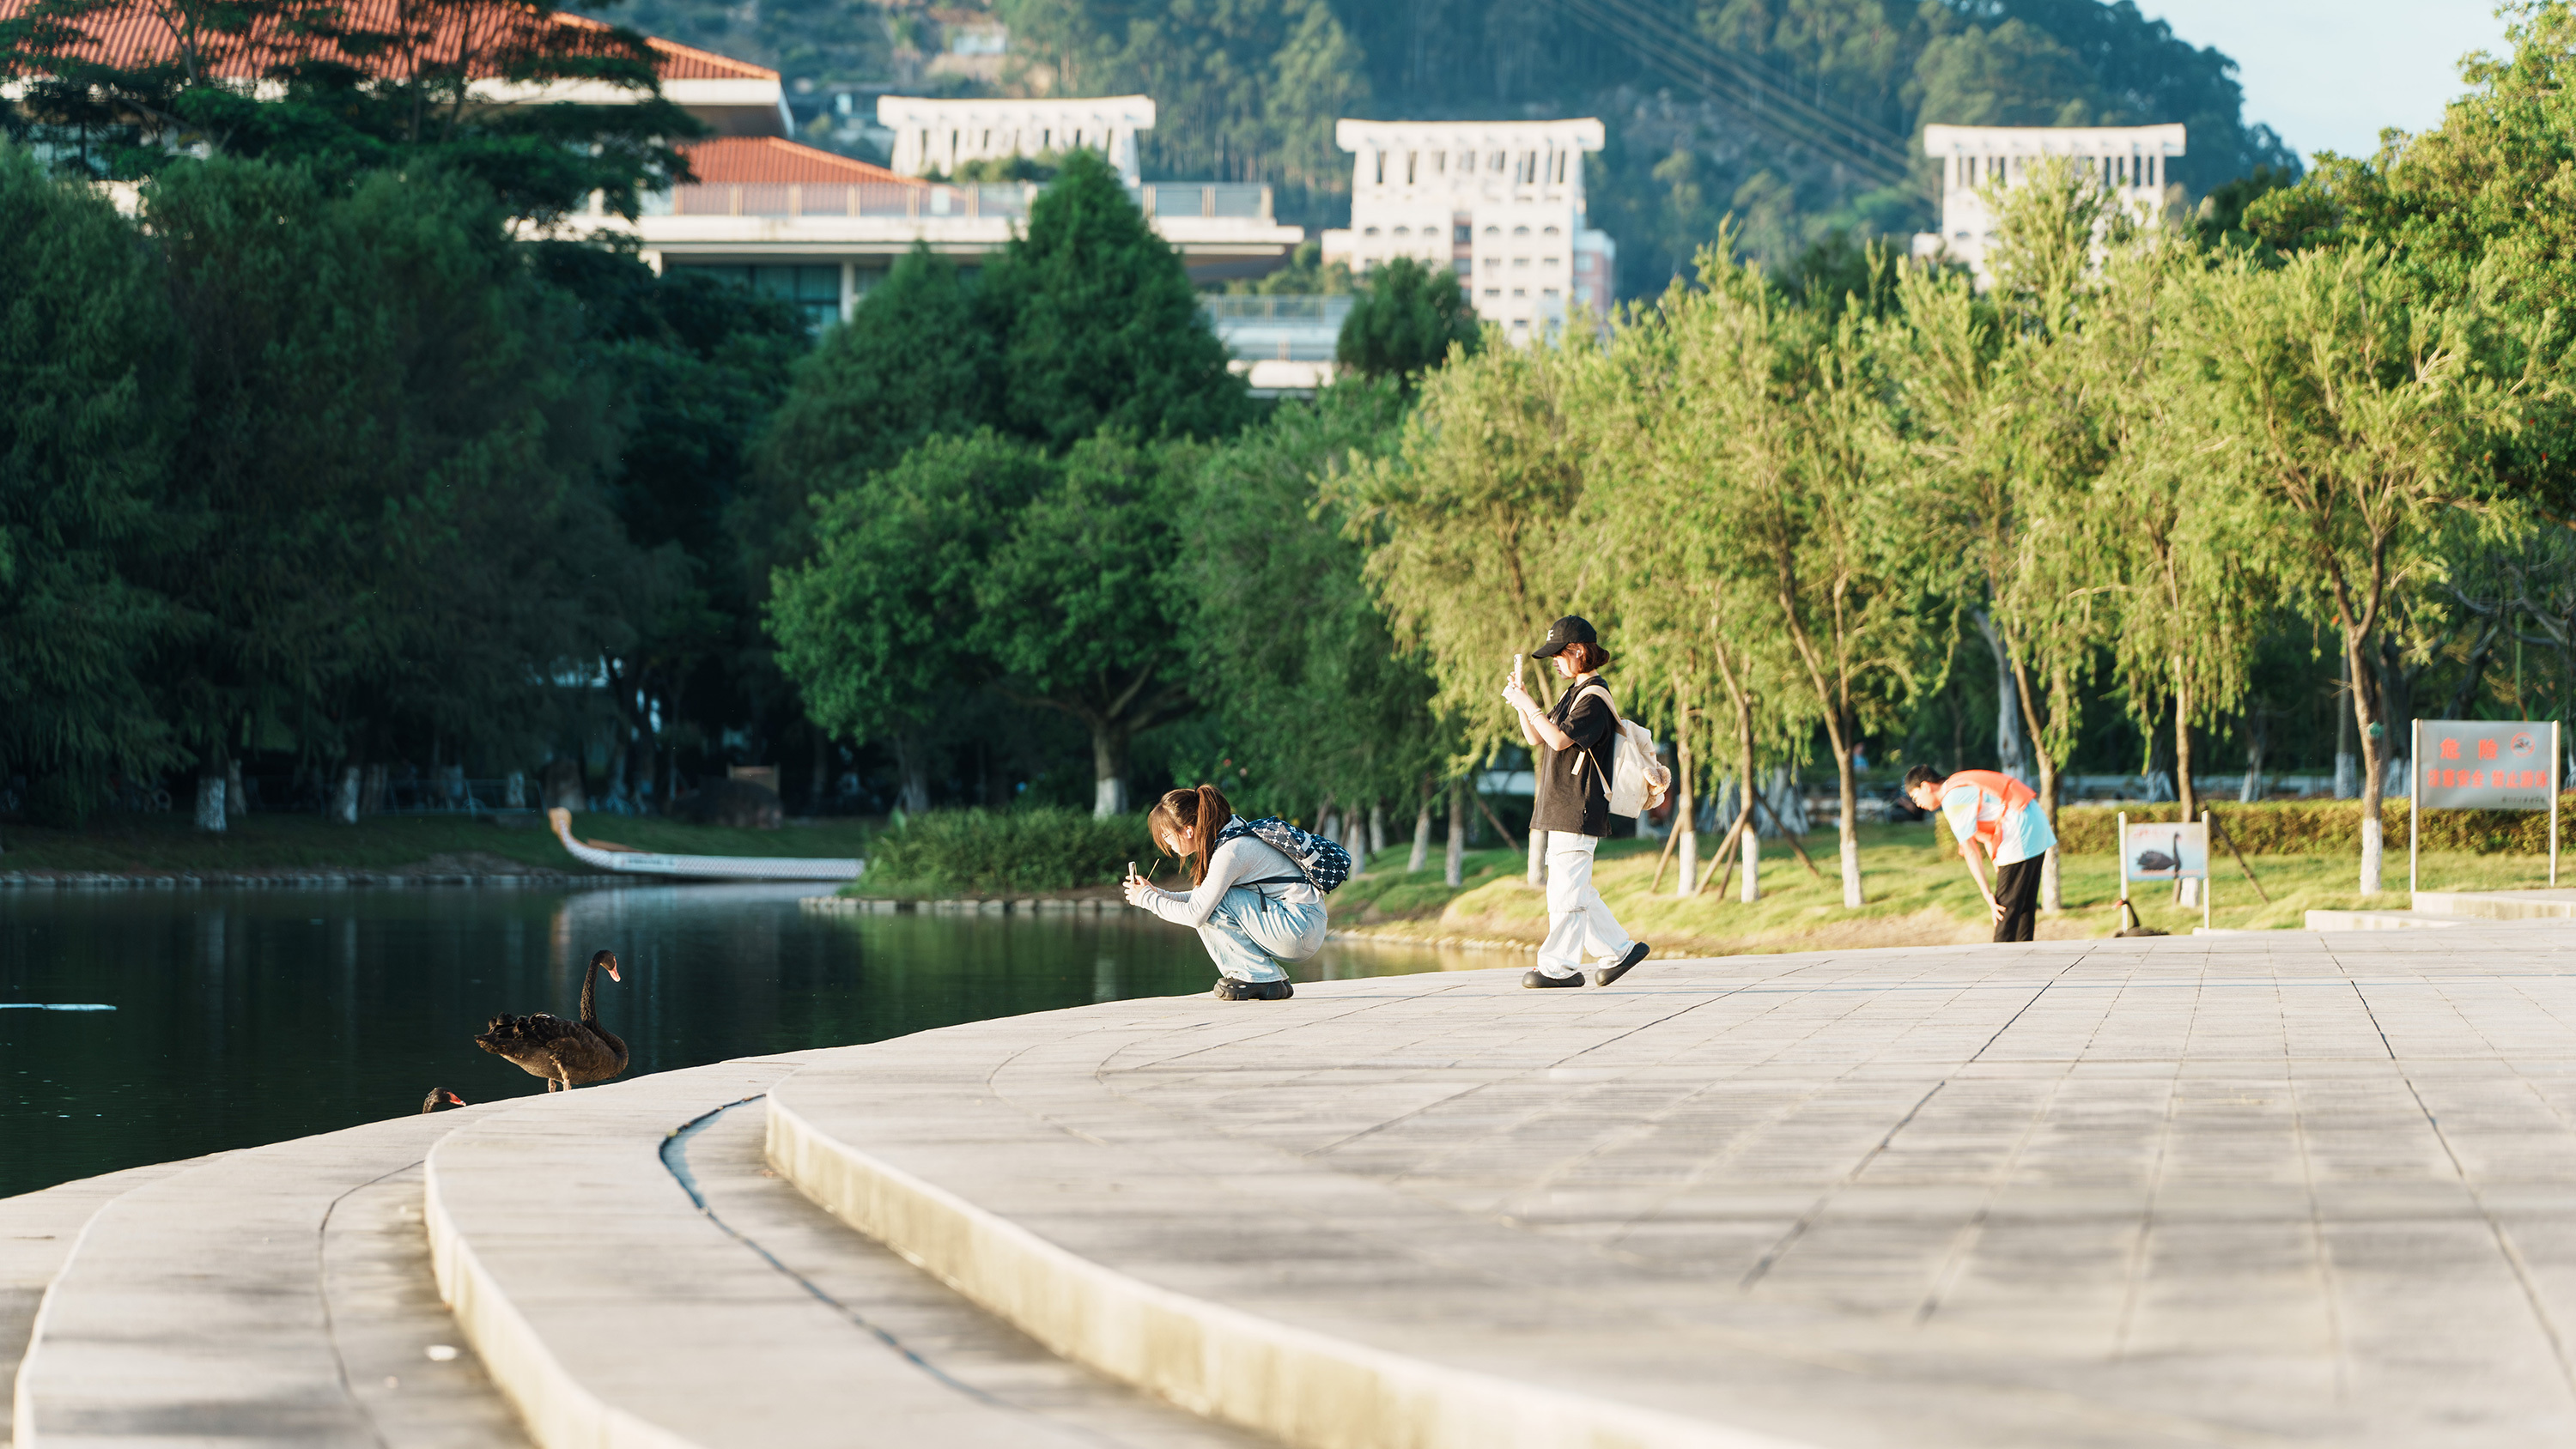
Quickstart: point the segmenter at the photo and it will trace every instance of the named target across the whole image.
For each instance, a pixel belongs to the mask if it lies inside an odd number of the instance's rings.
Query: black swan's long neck
[[[595,1024],[597,1020],[595,1004],[596,979],[599,973],[598,961],[594,958],[586,973],[579,1003],[579,1020],[586,1024]]]

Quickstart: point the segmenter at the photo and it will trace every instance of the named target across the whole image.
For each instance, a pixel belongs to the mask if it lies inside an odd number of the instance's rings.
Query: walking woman
[[[1162,851],[1186,863],[1192,888],[1183,894],[1166,891],[1130,873],[1124,884],[1126,900],[1170,922],[1195,929],[1221,974],[1213,994],[1221,1000],[1281,1000],[1293,997],[1293,987],[1280,962],[1310,958],[1326,940],[1326,913],[1321,893],[1289,857],[1251,833],[1216,786],[1203,784],[1193,790],[1170,790],[1149,812],[1148,827]]]
[[[1650,947],[1629,938],[1593,886],[1594,853],[1609,828],[1609,784],[1614,766],[1619,715],[1599,671],[1611,660],[1588,621],[1570,615],[1555,622],[1535,656],[1551,659],[1558,674],[1570,683],[1553,710],[1542,712],[1516,679],[1507,684],[1502,697],[1515,711],[1535,757],[1536,790],[1531,830],[1545,832],[1549,932],[1539,951],[1538,967],[1525,975],[1523,985],[1532,988],[1581,987],[1585,962],[1594,963],[1594,984],[1609,986],[1646,957]]]

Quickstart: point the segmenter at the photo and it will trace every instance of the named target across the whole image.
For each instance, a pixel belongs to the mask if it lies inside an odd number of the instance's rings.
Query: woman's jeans
[[[1621,960],[1634,944],[1601,898],[1592,881],[1597,838],[1561,831],[1546,832],[1547,901],[1550,921],[1549,931],[1537,955],[1540,972],[1559,979],[1581,975],[1587,960],[1606,966]]]
[[[1278,961],[1303,959],[1317,952],[1326,936],[1326,910],[1320,903],[1291,905],[1271,899],[1256,889],[1237,887],[1227,891],[1198,933],[1221,974],[1239,981],[1262,982],[1288,979]]]

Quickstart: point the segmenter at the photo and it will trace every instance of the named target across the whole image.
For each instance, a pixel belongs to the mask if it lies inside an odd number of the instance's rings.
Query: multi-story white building
[[[1115,97],[1020,99],[935,99],[889,96],[878,99],[878,123],[894,132],[891,169],[906,176],[951,175],[966,161],[1038,155],[1081,148],[1102,152],[1132,186],[1139,181],[1137,134],[1154,127],[1157,108],[1150,96],[1132,95]]]
[[[1944,164],[1940,232],[1920,233],[1913,238],[1912,255],[1922,259],[1943,258],[1967,264],[1981,287],[1987,283],[1986,250],[1995,237],[1995,220],[1988,193],[2017,185],[2041,157],[2070,157],[2115,193],[2121,205],[2142,223],[2153,221],[2172,199],[2165,173],[2167,160],[2185,155],[2186,128],[2180,123],[2149,126],[2079,128],[1926,126],[1924,151]]]
[[[1339,120],[1336,142],[1355,157],[1351,228],[1323,232],[1322,256],[1362,274],[1394,257],[1409,256],[1454,270],[1482,318],[1504,325],[1519,339],[1562,323],[1576,302],[1606,318],[1613,298],[1615,245],[1606,234],[1588,227],[1582,158],[1605,144],[1602,122],[1586,118],[1527,122],[1424,122]]]

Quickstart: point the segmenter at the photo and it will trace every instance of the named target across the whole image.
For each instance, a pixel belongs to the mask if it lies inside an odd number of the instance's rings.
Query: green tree
[[[1583,504],[1598,404],[1608,378],[1600,349],[1580,335],[1556,346],[1494,348],[1426,375],[1416,405],[1392,451],[1329,478],[1323,496],[1370,545],[1365,575],[1397,643],[1421,658],[1435,685],[1431,708],[1455,723],[1463,746],[1462,769],[1523,745],[1518,729],[1497,697],[1516,659],[1543,637],[1552,619],[1588,608],[1587,583],[1606,599],[1610,583],[1586,567],[1595,555],[1576,519]],[[1551,689],[1544,668],[1525,680],[1534,696],[1546,700]],[[1532,845],[1531,874],[1536,881],[1543,854]]]
[[[59,780],[55,795],[76,815],[100,799],[109,774],[144,775],[178,762],[170,731],[149,697],[147,660],[176,623],[165,599],[142,582],[154,554],[186,543],[187,518],[170,514],[166,468],[181,414],[173,404],[184,392],[184,355],[159,273],[135,228],[87,188],[60,185],[43,175],[25,151],[0,142],[0,215],[11,220],[0,240],[0,781],[20,773]]]
[[[2181,323],[2180,344],[2201,379],[2186,415],[2201,418],[2202,456],[2226,472],[2260,515],[2244,535],[2270,544],[2263,562],[2290,596],[2311,600],[2333,620],[2352,674],[2351,705],[2360,737],[2362,833],[2359,891],[2380,890],[2383,858],[2379,811],[2390,749],[2376,656],[2396,592],[2433,567],[2431,545],[2439,513],[2478,484],[2492,433],[2509,424],[2513,379],[2499,380],[2478,367],[2477,317],[2419,302],[2399,265],[2382,250],[2362,248],[2302,254],[2273,272],[2240,258],[2211,274]]]
[[[964,438],[934,437],[885,469],[819,500],[814,557],[778,573],[765,611],[784,672],[797,684],[816,723],[848,739],[889,738],[895,749],[903,805],[916,814],[928,808],[927,762],[920,736],[932,712],[992,673],[971,639],[979,583],[1019,514],[1057,485],[1060,468],[1032,446],[984,430]]]
[[[1084,726],[1092,740],[1096,817],[1123,813],[1129,808],[1130,750],[1138,733],[1186,716],[1200,703],[1182,667],[1183,630],[1192,609],[1175,576],[1180,550],[1179,523],[1202,450],[1183,441],[1144,445],[1107,433],[1075,444],[1050,485],[1011,517],[975,577],[967,639],[998,675],[1005,694],[1069,716]]]
[[[1402,396],[1393,384],[1353,381],[1326,389],[1313,403],[1286,401],[1268,420],[1208,454],[1186,515],[1176,585],[1190,601],[1188,667],[1247,780],[1303,806],[1320,794],[1348,803],[1418,794],[1418,809],[1428,816],[1432,783],[1448,778],[1451,747],[1429,707],[1430,680],[1390,637],[1361,576],[1366,539],[1350,536],[1340,509],[1318,498],[1323,481],[1386,448],[1403,419]]]
[[[1177,254],[1152,229],[1107,162],[1091,151],[1070,152],[1060,176],[1033,204],[1027,229],[986,267],[978,298],[997,342],[1003,419],[1010,430],[1061,451],[1098,432],[1119,431],[1140,439],[1220,436],[1240,426],[1250,412],[1245,385],[1228,370],[1228,353],[1207,320]]]
[[[530,273],[496,202],[467,180],[375,175],[341,198],[303,169],[221,159],[166,171],[147,192],[149,225],[169,262],[172,293],[191,356],[190,420],[171,464],[183,509],[202,511],[210,528],[154,575],[193,626],[186,642],[154,662],[164,706],[202,770],[218,772],[243,742],[285,731],[311,756],[352,761],[542,736],[563,693],[540,682],[618,653],[635,639],[630,622],[669,588],[673,561],[647,559],[624,542],[599,483],[613,435],[602,396],[571,365],[577,323]]]
[[[854,486],[933,435],[965,436],[1001,422],[998,344],[954,263],[918,244],[857,304],[848,323],[830,330],[795,368],[788,391],[755,444],[755,488],[735,503],[728,525],[744,555],[746,571],[756,581],[803,559],[811,545],[808,499]]]
[[[1370,378],[1392,377],[1409,380],[1447,360],[1455,348],[1464,356],[1479,351],[1483,338],[1475,312],[1453,272],[1431,267],[1411,257],[1398,257],[1369,274],[1337,337],[1336,361],[1340,367]]]

